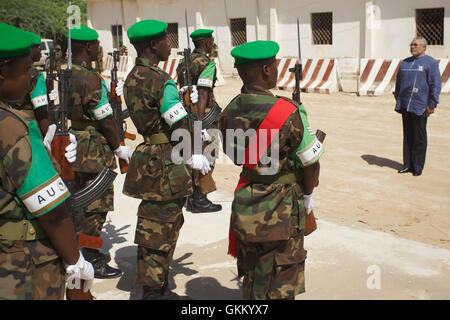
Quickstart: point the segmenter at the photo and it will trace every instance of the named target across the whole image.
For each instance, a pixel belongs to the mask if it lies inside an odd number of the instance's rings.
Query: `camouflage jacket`
[[[315,140],[311,133],[306,117],[306,111],[293,100],[286,99],[296,107],[279,131],[278,135],[266,152],[267,160],[258,162],[252,172],[259,181],[246,183],[236,192],[232,206],[232,228],[237,238],[244,241],[257,242],[280,240],[286,240],[304,228],[305,212],[303,205],[302,188],[302,167],[295,155],[302,141],[310,143]],[[218,125],[223,137],[223,149],[236,165],[242,165],[244,152],[248,145],[250,139],[265,118],[272,107],[280,98],[275,96],[271,92],[254,87],[244,87],[238,96],[233,99],[221,114]],[[286,183],[264,183],[264,179],[272,177],[280,177],[287,174],[294,175],[294,182]],[[227,128],[229,132],[237,133],[240,128],[248,136],[239,142],[239,138],[227,137]],[[314,161],[318,161],[319,155]],[[308,165],[314,163],[310,161]]]
[[[35,264],[43,263],[58,258],[57,253],[39,226],[36,218],[47,213],[52,210],[69,197],[70,193],[54,167],[47,151],[43,145],[42,140],[37,124],[24,113],[12,109],[0,101],[0,234],[0,253],[14,254],[11,263],[12,264],[30,254]],[[25,239],[29,241],[14,239],[18,233],[12,231],[9,225],[25,221],[33,221],[27,228],[25,237],[41,234],[37,240]],[[4,267],[9,268],[5,265],[0,267]]]
[[[188,196],[193,192],[190,172],[184,164],[173,164],[171,156],[173,147],[171,143],[152,144],[145,142],[137,146],[132,156],[124,184],[123,193],[129,196],[145,200],[158,201],[164,201],[181,198]],[[124,86],[124,97],[131,118],[139,134],[145,138],[154,134],[165,133],[169,140],[174,128],[169,126],[164,120],[160,111],[166,84],[172,80],[168,74],[163,71],[156,65],[151,65],[149,60],[137,57],[135,66],[127,77]],[[184,119],[182,124],[185,125]]]
[[[32,67],[29,72],[31,76],[30,89],[26,95],[23,101],[19,103],[9,104],[15,109],[20,110],[26,113],[31,119],[36,119],[34,110],[43,107],[47,108],[48,103],[48,99],[47,94],[46,85],[43,73],[36,69],[37,68]]]
[[[72,77],[71,98],[69,102],[69,117],[72,122],[72,133],[77,137],[77,158],[76,162],[72,164],[72,168],[78,172],[95,173],[100,172],[106,166],[112,169],[117,168],[115,157],[107,140],[98,127],[98,121],[113,115],[113,111],[109,103],[110,96],[105,82],[99,74],[91,67],[91,63],[74,59],[72,69]]]
[[[210,100],[207,104],[205,112],[209,112],[211,106],[215,99],[213,91],[214,86],[217,79],[216,76],[216,69],[215,64],[212,59],[209,58],[204,50],[197,48],[195,48],[192,53],[191,58],[191,65],[189,70],[191,76],[192,84],[198,87],[205,87],[211,89]],[[176,71],[178,76],[177,81],[180,87],[186,86],[186,79],[184,79],[184,74],[186,69],[185,58],[179,64]],[[194,114],[197,111],[193,110]]]

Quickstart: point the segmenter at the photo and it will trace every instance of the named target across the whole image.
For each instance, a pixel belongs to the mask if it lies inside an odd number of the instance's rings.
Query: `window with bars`
[[[122,40],[122,25],[112,25],[111,28],[112,35],[113,41],[113,48],[117,48],[121,46],[120,45],[117,41]],[[118,38],[117,36],[118,34]]]
[[[312,40],[312,44],[317,45],[332,45],[332,12],[326,12],[324,13],[312,13],[311,16]]]
[[[178,23],[168,23],[168,26],[166,30],[167,36],[171,46],[171,48],[179,48],[178,26]]]
[[[247,42],[246,31],[246,18],[232,18],[234,19],[230,19],[230,23],[232,42],[232,46],[235,47]]]
[[[417,36],[421,36],[425,38],[429,45],[443,45],[444,39],[444,8],[433,8],[429,9],[416,9],[416,32]]]

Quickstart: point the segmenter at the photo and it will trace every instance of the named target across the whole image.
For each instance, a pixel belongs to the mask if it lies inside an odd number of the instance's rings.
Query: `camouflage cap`
[[[72,27],[71,30],[71,39],[73,40],[86,41],[90,41],[97,40],[99,36],[99,35],[96,30],[93,29],[86,26],[80,26],[78,27]],[[68,39],[68,31],[67,29],[66,36]]]
[[[131,43],[140,42],[140,41],[149,40],[157,38],[166,34],[166,30],[169,25],[165,22],[157,20],[144,20],[138,22],[134,24],[128,29],[127,34],[129,39]]]
[[[0,41],[0,58],[10,58],[18,56],[30,54],[32,41],[30,36],[24,31],[4,23],[0,23],[0,37],[3,41]]]
[[[32,45],[40,45],[41,43],[41,38],[37,35],[31,32],[27,31],[24,31],[30,36],[32,43]]]
[[[263,41],[259,40],[245,43],[231,50],[231,54],[235,59],[235,65],[254,62],[259,60],[268,59],[276,56],[280,48],[276,42],[272,41]]]
[[[196,40],[209,37],[212,37],[212,32],[213,34],[214,30],[208,29],[198,29],[196,30],[190,34],[190,38],[191,36],[192,40]]]

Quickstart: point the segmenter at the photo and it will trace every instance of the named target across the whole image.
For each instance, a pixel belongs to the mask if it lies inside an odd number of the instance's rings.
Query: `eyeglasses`
[[[410,44],[410,46],[414,46],[415,47],[420,45],[418,44]]]

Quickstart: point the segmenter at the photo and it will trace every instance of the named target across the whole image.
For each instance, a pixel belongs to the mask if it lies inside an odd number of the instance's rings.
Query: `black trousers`
[[[428,117],[426,114],[419,116],[410,112],[402,111],[403,131],[403,160],[404,168],[410,168],[416,173],[421,173],[424,167],[427,145],[427,136],[426,125]]]

